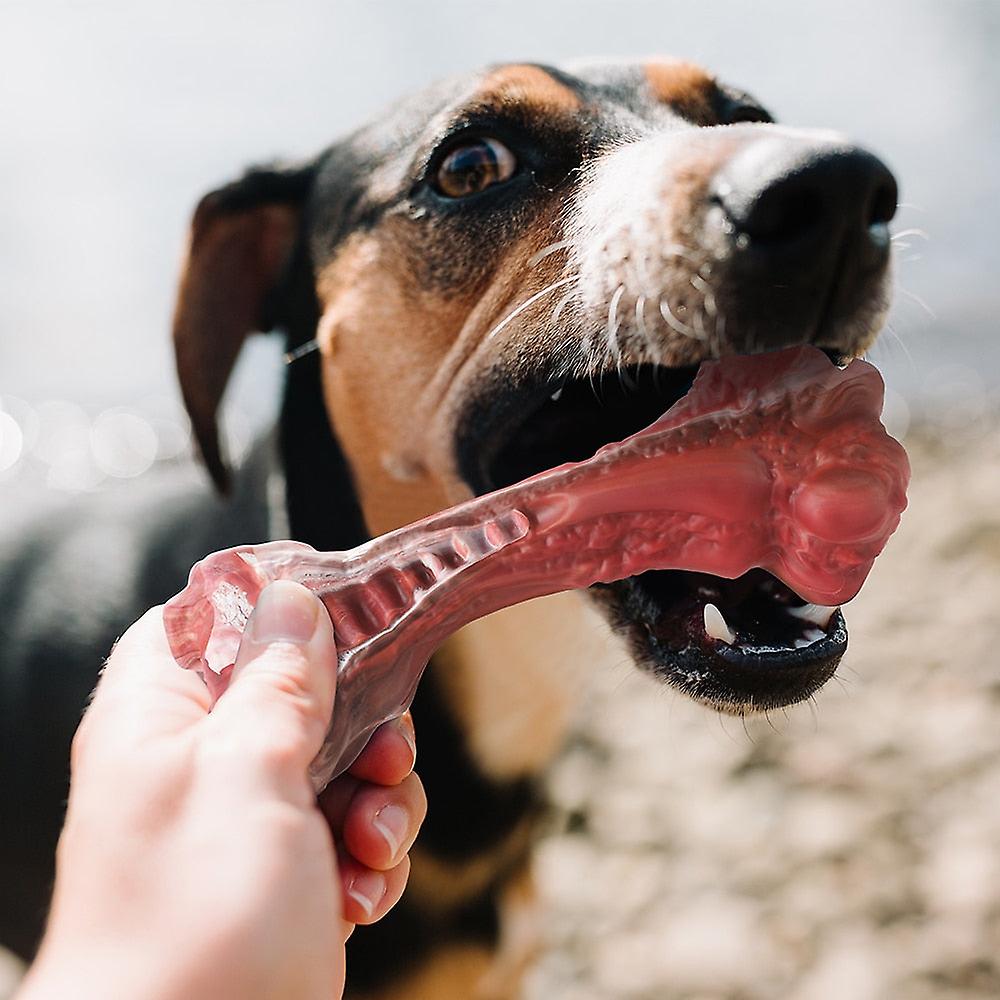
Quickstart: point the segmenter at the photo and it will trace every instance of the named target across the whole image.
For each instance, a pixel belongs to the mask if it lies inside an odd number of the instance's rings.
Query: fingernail
[[[415,762],[416,754],[416,749],[415,736],[411,724],[401,719],[398,722],[398,731],[408,746]]]
[[[301,644],[308,642],[316,631],[318,603],[315,597],[305,588],[291,581],[283,580],[268,585],[260,594],[250,622],[250,634],[253,641],[260,644],[278,641],[283,641]]]
[[[373,820],[373,826],[384,839],[390,850],[391,857],[395,859],[404,841],[407,837],[410,825],[409,815],[405,808],[395,804],[388,804],[377,811]]]
[[[386,882],[382,873],[374,871],[367,871],[356,876],[351,882],[347,890],[347,895],[353,899],[364,911],[366,918],[371,918],[386,892]]]

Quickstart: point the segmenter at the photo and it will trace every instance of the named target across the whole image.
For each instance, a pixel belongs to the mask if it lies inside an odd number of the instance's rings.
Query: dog
[[[876,337],[890,302],[890,221],[897,205],[896,181],[880,159],[835,134],[780,127],[757,100],[687,61],[655,59],[566,65],[507,64],[434,85],[304,164],[258,168],[203,198],[195,212],[173,328],[182,392],[204,463],[220,491],[230,489],[231,476],[216,427],[218,405],[243,342],[252,331],[283,331],[291,357],[277,433],[284,499],[277,504],[290,536],[323,549],[344,549],[431,512],[596,450],[645,426],[685,393],[701,360],[810,342],[838,362],[863,353]],[[640,667],[711,706],[738,713],[794,703],[813,694],[835,671],[848,637],[840,611],[810,609],[762,570],[733,581],[666,570],[509,609],[465,629],[435,655],[413,705],[429,807],[405,897],[386,921],[355,933],[349,950],[350,997],[514,998],[524,965],[515,915],[530,906],[529,856],[541,813],[539,778],[561,745],[573,701],[580,642],[603,617]],[[128,565],[81,577],[69,534],[48,554],[30,533],[6,549],[5,599],[15,655],[5,664],[3,729],[12,749],[3,788],[14,788],[27,833],[4,832],[0,864],[14,904],[1,930],[25,954],[37,933],[61,806],[68,741],[103,654],[128,621],[181,587],[186,566],[213,547],[258,540],[268,532],[263,483],[271,473],[264,459],[236,481],[235,507],[183,491],[163,508],[164,486],[150,487],[143,514],[94,514],[98,524],[113,524]],[[103,605],[98,626],[66,584],[66,574]],[[65,646],[52,630],[71,606],[78,631]],[[704,611],[713,603],[727,624],[722,633]]]

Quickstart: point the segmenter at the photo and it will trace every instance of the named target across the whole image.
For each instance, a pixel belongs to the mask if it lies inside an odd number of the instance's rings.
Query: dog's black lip
[[[768,669],[792,669],[797,670],[821,660],[828,660],[835,656],[839,658],[846,651],[848,636],[843,612],[838,608],[831,618],[826,635],[807,646],[796,649],[768,650],[766,654],[753,648],[727,644],[715,640],[715,653],[729,664],[743,668],[751,668],[766,661]]]
[[[624,596],[641,585],[638,577],[634,577],[592,589],[619,632],[626,636],[637,665],[696,699],[735,713],[785,706],[807,699],[833,675],[847,647],[847,628],[839,610],[831,620],[826,636],[804,647],[763,651],[720,642],[706,636],[680,649],[659,642],[653,624],[636,613]],[[514,384],[498,380],[473,397],[459,425],[461,429],[456,444],[460,473],[478,496],[506,483],[495,481],[490,469],[499,452],[531,421],[538,419],[550,396],[573,381],[564,371],[540,371],[530,378]],[[844,360],[837,351],[823,348],[834,365]],[[665,571],[684,583],[685,571]],[[670,607],[659,604],[660,614],[670,614]],[[604,377],[618,377],[614,369]],[[620,438],[612,434],[604,444]],[[675,377],[680,369],[667,369]]]
[[[732,646],[705,634],[700,619],[706,601],[720,598],[703,598],[698,585],[710,576],[682,571],[658,571],[590,589],[600,605],[604,605],[615,628],[624,637],[638,666],[696,699],[730,712],[746,712],[786,706],[807,699],[833,675],[847,647],[848,633],[842,612],[835,611],[821,638],[797,649],[749,639],[731,617],[729,621],[739,636]],[[735,582],[718,579],[723,610],[732,611],[726,592],[733,584],[752,585],[751,601],[763,583],[770,589],[775,586],[772,575],[756,570]],[[790,597],[793,593],[779,583],[778,588]],[[781,604],[776,602],[773,609],[780,614]]]
[[[634,650],[639,665],[696,700],[739,714],[784,707],[808,699],[833,676],[847,648],[848,634],[844,615],[838,610],[831,619],[826,636],[807,647],[764,653],[747,650],[715,640],[712,650],[691,646],[679,651],[656,650],[654,638],[647,632],[645,638],[651,648]]]
[[[459,473],[478,495],[503,487],[564,462],[588,459],[603,445],[622,440],[647,427],[686,393],[696,374],[698,365],[667,367],[647,363],[611,368],[600,373],[577,375],[561,370],[542,370],[512,382],[497,376],[487,379],[471,397],[459,419],[455,447]],[[499,453],[513,443],[521,432],[547,417],[548,402],[554,393],[565,393],[555,408],[557,418],[569,412],[582,416],[582,422],[575,425],[573,439],[559,449],[565,452],[555,461],[526,466],[518,460],[516,474],[496,468]],[[633,395],[633,379],[645,387]],[[526,448],[517,454],[531,454]],[[662,372],[663,385],[657,382]]]
[[[497,488],[489,473],[489,466],[496,453],[519,427],[537,413],[547,399],[564,385],[568,377],[564,372],[540,370],[513,385],[500,376],[490,379],[470,396],[457,421],[458,432],[455,443],[456,462],[462,477],[478,496]]]

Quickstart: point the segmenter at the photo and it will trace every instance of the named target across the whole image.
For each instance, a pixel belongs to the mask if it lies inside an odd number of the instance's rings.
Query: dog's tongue
[[[452,631],[493,611],[544,594],[616,580],[654,569],[683,569],[734,579],[755,567],[770,571],[810,603],[839,605],[856,594],[904,510],[909,468],[905,453],[879,423],[884,387],[875,368],[859,360],[840,370],[815,348],[800,348],[751,357],[734,357],[702,364],[691,391],[652,426],[580,463],[565,465],[439,513],[345,553],[319,553],[301,543],[277,542],[217,552],[194,567],[187,589],[169,602],[163,616],[174,655],[183,666],[199,669],[217,696],[224,690],[244,626],[263,586],[278,578],[296,579],[318,594],[331,614],[338,640],[337,726],[313,768],[318,788],[351,762],[376,726],[407,708],[429,655]]]

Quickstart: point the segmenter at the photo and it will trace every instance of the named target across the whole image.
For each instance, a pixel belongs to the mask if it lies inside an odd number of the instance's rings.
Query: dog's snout
[[[823,258],[832,245],[846,238],[868,266],[877,266],[888,254],[887,224],[896,212],[897,184],[888,167],[872,153],[855,146],[790,143],[778,150],[772,140],[750,144],[729,160],[714,178],[709,196],[723,208],[727,231],[737,246],[766,262],[785,252],[806,255],[800,262],[807,265],[810,254]]]

